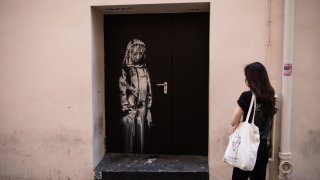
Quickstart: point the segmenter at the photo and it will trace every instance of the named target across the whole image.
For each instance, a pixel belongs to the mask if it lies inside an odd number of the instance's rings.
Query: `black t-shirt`
[[[267,138],[269,134],[271,128],[272,122],[272,115],[266,115],[262,113],[261,109],[262,105],[257,98],[256,105],[256,109],[254,122],[257,127],[259,127],[260,139],[261,142],[267,142]],[[240,96],[237,102],[244,112],[244,114],[242,120],[243,121],[245,121],[248,113],[252,96],[252,92],[250,91],[244,91]],[[249,120],[250,124],[252,122],[253,110],[254,109],[252,109]]]

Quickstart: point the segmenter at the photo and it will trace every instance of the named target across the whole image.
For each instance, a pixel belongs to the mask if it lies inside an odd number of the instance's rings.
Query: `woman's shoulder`
[[[246,98],[244,99],[251,98],[252,94],[252,92],[250,91],[245,91],[241,93],[240,98]]]
[[[245,112],[249,110],[248,109],[250,104],[250,102],[252,95],[251,91],[245,91],[243,92],[242,92],[237,102],[238,104]]]

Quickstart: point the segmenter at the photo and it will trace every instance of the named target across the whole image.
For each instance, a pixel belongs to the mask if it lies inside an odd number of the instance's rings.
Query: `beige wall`
[[[268,63],[267,58],[268,26],[268,1],[241,0],[239,1],[215,1],[212,3],[211,16],[213,19],[211,25],[211,41],[210,78],[210,146],[210,177],[213,179],[231,179],[232,169],[223,162],[222,159],[230,132],[230,119],[236,105],[236,101],[239,97],[242,91],[249,89],[245,86],[243,70],[244,66],[254,61],[259,61],[265,64],[269,71],[271,81],[277,93],[281,92],[281,77],[282,55],[282,34],[283,12],[283,5],[282,1],[272,1],[271,20],[272,20],[271,33],[271,57]],[[277,157],[275,162],[271,162],[270,168],[271,172],[270,177],[273,178],[277,176]]]
[[[90,9],[87,1],[76,0],[72,1],[58,0],[52,1],[32,0],[28,1],[20,0],[1,0],[0,5],[0,86],[0,179],[71,179],[88,180],[92,175],[93,164],[92,127],[92,92],[90,30]]]
[[[21,179],[25,178],[38,179],[92,179],[94,166],[100,161],[104,151],[104,125],[105,121],[104,106],[103,61],[102,14],[94,8],[91,12],[90,6],[119,4],[201,2],[185,0],[92,0],[61,0],[51,1],[31,0],[27,2],[22,0],[5,0],[0,2],[0,100],[0,179]],[[271,57],[269,63],[267,59],[268,25],[268,1],[244,0],[212,0],[210,11],[210,73],[209,162],[211,179],[230,179],[232,169],[221,161],[227,142],[229,121],[241,91],[247,89],[244,83],[243,68],[248,63],[258,60],[266,65],[277,94],[281,93],[283,1],[272,0]],[[319,126],[316,122],[319,106],[319,72],[317,68],[320,64],[316,58],[320,56],[316,43],[319,42],[319,0],[296,1],[296,22],[293,98],[292,150],[294,165],[293,179],[319,179],[319,151]],[[271,179],[276,179],[278,158],[270,164]],[[277,139],[276,150],[279,151],[279,124],[281,119],[277,118]]]
[[[296,180],[320,180],[320,125],[319,120],[320,98],[319,92],[320,90],[320,73],[319,69],[320,65],[320,51],[319,47],[320,37],[320,0],[296,0],[295,34],[294,58],[293,71],[293,93],[292,116],[292,143],[293,163],[294,169],[292,177]]]
[[[104,75],[104,48],[103,25],[103,14],[93,7],[91,10],[92,19],[91,17],[92,23],[92,54],[92,88],[93,95],[92,93],[93,103],[93,159],[94,167],[99,163],[103,156],[105,152],[105,142],[104,144],[105,136],[105,97],[104,84],[105,86],[104,80],[105,76]]]

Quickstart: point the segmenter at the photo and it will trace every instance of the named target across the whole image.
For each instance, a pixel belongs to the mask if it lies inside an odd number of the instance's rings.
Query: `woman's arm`
[[[232,130],[234,131],[236,129],[240,122],[241,118],[243,114],[243,110],[242,109],[238,104],[232,116],[231,122]]]

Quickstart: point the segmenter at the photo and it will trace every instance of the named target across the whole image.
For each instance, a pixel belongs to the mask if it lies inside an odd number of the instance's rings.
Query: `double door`
[[[106,150],[110,152],[124,152],[123,125],[120,120],[123,116],[123,105],[120,100],[119,79],[123,73],[123,69],[128,43],[133,39],[138,39],[144,43],[146,49],[145,66],[147,68],[152,100],[152,104],[149,108],[152,118],[152,123],[146,134],[146,145],[147,149],[144,153],[169,154],[192,154],[207,155],[208,149],[208,89],[209,43],[209,13],[186,13],[184,14],[152,14],[130,15],[109,15],[105,16],[104,24],[105,32],[105,62],[106,118]]]

